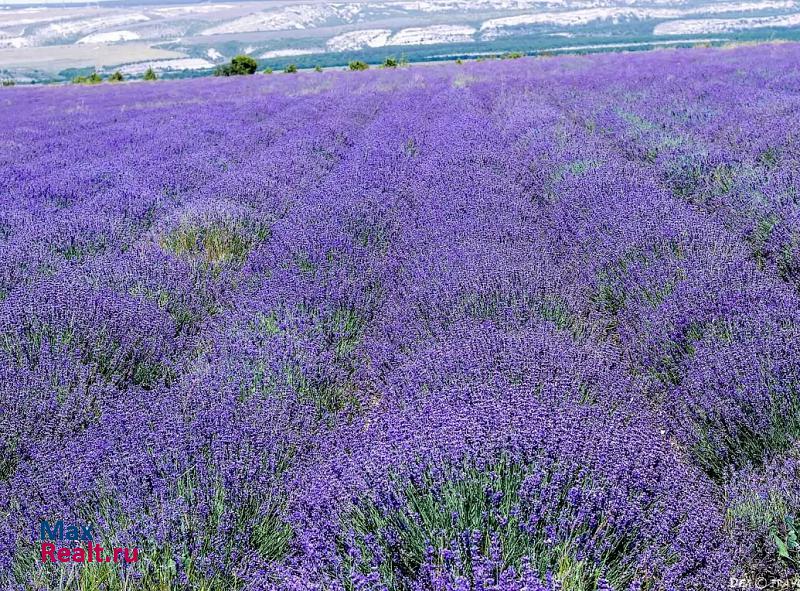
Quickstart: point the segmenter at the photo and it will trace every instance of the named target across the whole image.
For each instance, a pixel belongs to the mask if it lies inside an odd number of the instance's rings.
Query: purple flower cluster
[[[140,548],[140,562],[77,570],[82,589],[234,589],[292,591],[720,591],[736,580],[794,576],[800,572],[800,490],[797,485],[800,417],[800,45],[787,45],[477,63],[426,68],[88,87],[9,88],[0,93],[0,585],[9,589],[56,589],[66,566],[39,564],[37,537],[39,519],[91,523],[104,544]]]

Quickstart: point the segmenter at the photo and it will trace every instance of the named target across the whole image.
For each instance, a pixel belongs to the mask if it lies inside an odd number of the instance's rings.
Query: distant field
[[[19,49],[0,49],[0,62],[7,68],[23,67],[27,68],[41,66],[61,69],[78,68],[92,69],[108,66],[114,67],[121,62],[132,60],[147,60],[148,62],[180,58],[183,54],[174,51],[154,48],[144,44],[129,43],[123,46],[81,45],[74,46],[38,47]]]
[[[26,590],[712,591],[792,587],[800,559],[800,208],[800,44],[508,60],[432,67],[77,86],[0,88],[0,588]]]

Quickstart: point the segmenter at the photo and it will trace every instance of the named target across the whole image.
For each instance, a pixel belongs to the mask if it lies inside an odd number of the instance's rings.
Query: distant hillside
[[[692,0],[465,0],[329,2],[243,1],[203,3],[173,1],[168,4],[145,0],[84,3],[78,1],[30,3],[13,0],[0,6],[0,76],[21,81],[58,81],[95,70],[102,72],[119,69],[127,76],[140,76],[149,66],[167,76],[202,75],[240,52],[255,57],[262,67],[282,68],[290,62],[302,67],[338,66],[357,59],[375,63],[392,56],[421,61],[476,57],[500,52],[595,51],[751,40],[800,38],[800,3],[795,0],[754,0],[743,2]]]

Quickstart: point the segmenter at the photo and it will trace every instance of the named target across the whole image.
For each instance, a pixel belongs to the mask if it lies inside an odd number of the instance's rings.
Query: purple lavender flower
[[[717,591],[737,578],[791,577],[799,570],[797,448],[800,437],[800,137],[800,46],[785,45],[504,61],[408,70],[182,81],[83,88],[14,88],[0,100],[0,583],[8,589],[56,588],[64,572],[37,564],[35,524],[44,517],[94,524],[100,542],[141,548],[142,561],[117,572],[137,585],[291,591],[555,591],[559,589]]]

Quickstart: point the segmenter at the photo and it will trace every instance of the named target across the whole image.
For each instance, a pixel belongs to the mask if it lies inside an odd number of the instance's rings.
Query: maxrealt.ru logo
[[[75,562],[79,563],[90,562],[136,562],[138,558],[138,548],[123,548],[115,547],[107,549],[98,544],[94,543],[94,533],[90,524],[70,524],[65,527],[63,520],[59,520],[52,523],[42,520],[40,524],[41,556],[42,562]]]

